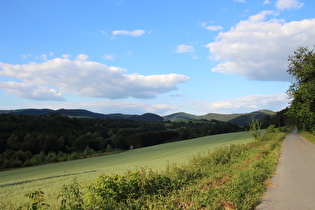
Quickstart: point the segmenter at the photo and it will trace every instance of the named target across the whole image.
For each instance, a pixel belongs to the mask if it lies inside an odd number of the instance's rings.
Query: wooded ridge
[[[99,118],[97,119],[128,119],[136,121],[169,121],[167,120],[174,121],[197,120],[207,120],[209,121],[214,120],[236,124],[240,126],[246,126],[252,119],[256,119],[262,121],[267,117],[273,117],[276,113],[272,111],[268,110],[263,110],[255,111],[250,113],[234,114],[223,114],[209,113],[205,115],[196,115],[180,112],[164,116],[160,116],[156,114],[150,113],[146,113],[141,115],[123,114],[120,113],[106,114],[97,113],[82,109],[61,109],[57,110],[47,109],[18,109],[16,110],[0,110],[0,114],[3,113],[11,113],[14,115],[23,115],[32,116],[45,115],[58,114],[63,116],[74,117]]]

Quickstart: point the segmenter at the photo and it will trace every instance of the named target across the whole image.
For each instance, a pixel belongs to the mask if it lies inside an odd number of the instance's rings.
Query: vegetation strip
[[[32,182],[42,180],[50,180],[50,179],[63,177],[72,176],[83,174],[96,172],[99,170],[90,170],[92,171],[87,171],[76,173],[71,173],[62,175],[58,175],[46,177],[35,179],[30,180],[26,180],[19,182],[9,183],[0,185],[0,187],[4,187],[8,186],[19,185]]]
[[[123,175],[101,176],[95,181],[87,186],[81,186],[76,181],[68,185],[63,185],[58,198],[61,209],[171,209],[201,209],[205,208],[212,209],[251,209],[256,206],[265,190],[268,181],[274,173],[277,163],[282,141],[285,137],[287,133],[282,132],[272,133],[268,132],[258,140],[244,145],[232,145],[217,149],[205,156],[200,155],[193,158],[188,165],[179,167],[175,166],[170,166],[163,172],[157,172],[150,170],[146,170],[130,171]],[[43,193],[38,191],[34,194],[41,198],[40,203],[38,198],[30,197],[30,203],[35,202],[39,205],[44,202]]]

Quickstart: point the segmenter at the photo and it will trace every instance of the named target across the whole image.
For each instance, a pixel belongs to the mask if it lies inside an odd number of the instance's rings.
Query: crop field
[[[72,182],[75,177],[81,185],[87,184],[96,179],[101,174],[111,175],[112,174],[122,174],[129,170],[133,171],[137,169],[144,168],[160,171],[165,170],[168,165],[179,165],[187,163],[193,156],[200,154],[205,154],[217,148],[231,144],[240,143],[247,143],[253,139],[246,132],[233,133],[209,136],[188,140],[163,144],[128,151],[111,155],[78,160],[17,169],[9,170],[0,172],[0,208],[20,205],[15,201],[24,202],[28,199],[24,195],[33,190],[41,190],[45,192],[46,201],[51,204],[55,201],[60,189],[62,185]]]

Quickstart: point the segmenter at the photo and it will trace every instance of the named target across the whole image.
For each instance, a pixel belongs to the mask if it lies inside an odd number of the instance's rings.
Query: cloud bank
[[[304,4],[299,2],[300,1],[294,0],[278,0],[276,4],[277,9],[281,10],[292,9],[298,9],[304,6]]]
[[[290,76],[286,73],[288,56],[292,54],[300,46],[311,46],[314,44],[315,30],[315,19],[307,19],[299,21],[294,21],[286,23],[284,20],[276,19],[264,20],[271,15],[275,16],[279,13],[272,11],[263,11],[249,18],[248,20],[242,21],[228,31],[219,33],[215,41],[206,45],[210,50],[212,58],[221,62],[211,70],[214,72],[233,74],[238,74],[244,76],[250,80],[283,81],[291,81]]]
[[[284,93],[278,93],[280,94],[264,95],[253,95],[249,96],[230,99],[219,101],[212,102],[204,101],[193,101],[191,105],[196,106],[204,113],[225,113],[229,114],[234,113],[242,113],[264,109],[269,109],[274,111],[278,111],[283,109],[287,107],[289,102],[288,96]]]
[[[142,99],[155,98],[157,94],[163,94],[177,89],[177,84],[186,82],[189,78],[186,76],[177,74],[151,75],[147,76],[136,74],[127,74],[127,70],[117,67],[111,66],[109,67],[103,64],[91,61],[87,61],[88,56],[82,54],[77,56],[76,60],[69,60],[67,57],[48,60],[42,63],[38,63],[32,62],[28,64],[20,65],[13,65],[4,63],[0,63],[0,76],[7,77],[9,81],[0,82],[0,88],[15,93],[20,97],[38,100],[64,100],[63,94],[74,94],[80,96],[99,98],[119,99],[132,97]]]

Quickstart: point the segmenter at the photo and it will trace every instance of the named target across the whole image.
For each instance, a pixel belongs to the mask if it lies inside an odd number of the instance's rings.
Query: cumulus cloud
[[[267,15],[278,15],[278,12],[276,12],[272,10],[264,10],[266,11],[262,11],[255,15],[251,16],[250,15],[249,21],[252,22],[260,22],[265,20]]]
[[[153,98],[158,94],[166,93],[177,89],[177,84],[186,82],[189,78],[187,76],[176,74],[154,75],[145,76],[137,74],[127,74],[127,70],[117,67],[111,66],[109,67],[103,64],[91,61],[87,61],[88,56],[82,54],[77,56],[76,60],[70,60],[67,58],[57,58],[40,63],[30,62],[32,63],[21,65],[15,65],[0,63],[0,76],[12,78],[11,81],[1,82],[0,88],[13,92],[22,97],[41,100],[62,100],[62,93],[70,93],[82,96],[101,98],[120,99],[129,97],[146,99]]]
[[[206,101],[196,101],[192,104],[201,108],[199,109],[204,111],[204,113],[210,113],[208,112],[215,113],[242,113],[259,110],[264,109],[269,109],[275,111],[279,111],[287,107],[289,102],[287,95],[283,93],[267,95],[254,95],[243,97],[214,102],[210,103]]]
[[[219,31],[223,29],[223,27],[218,25],[212,25],[208,26],[205,26],[206,29],[210,31]]]
[[[63,101],[64,99],[61,94],[61,93],[56,90],[53,88],[48,88],[44,86],[39,86],[31,85],[24,83],[19,83],[10,81],[8,82],[1,82],[0,80],[0,88],[3,89],[7,90],[7,91],[16,93],[19,97],[23,98],[27,98],[37,100],[52,100]]]
[[[105,60],[112,60],[110,61],[115,60],[115,56],[114,55],[106,54],[108,55],[104,55],[103,58]]]
[[[130,31],[124,30],[116,30],[111,33],[114,35],[119,35],[132,36],[136,37],[137,36],[141,36],[145,34],[147,32],[144,30],[134,30]]]
[[[80,61],[84,61],[88,60],[89,57],[87,55],[83,54],[79,54],[76,58],[76,60]]]
[[[179,53],[193,53],[195,50],[193,46],[188,46],[190,45],[181,44],[183,45],[178,45],[177,48],[176,52]]]
[[[211,70],[217,72],[229,74],[237,74],[242,75],[251,80],[287,81],[291,80],[290,76],[286,73],[287,65],[287,58],[300,46],[311,46],[314,44],[315,30],[315,19],[307,19],[299,21],[294,21],[287,23],[283,20],[276,19],[272,19],[265,21],[266,15],[277,15],[277,13],[272,11],[263,11],[256,15],[249,17],[248,20],[242,21],[228,31],[219,33],[214,42],[208,44],[212,58],[221,62]]]
[[[210,31],[218,31],[223,30],[223,27],[219,25],[209,25],[209,22],[201,22],[200,25],[201,27],[205,28]]]
[[[271,3],[270,0],[264,0],[263,5],[266,5]]]
[[[276,6],[279,10],[292,9],[296,9],[300,8],[304,6],[304,4],[299,2],[300,1],[294,0],[278,0],[276,4]]]

